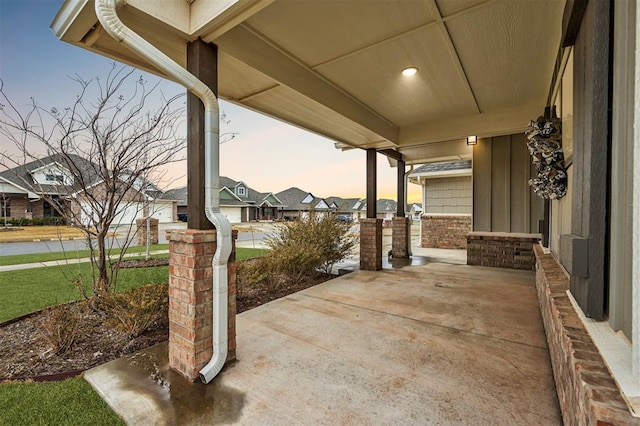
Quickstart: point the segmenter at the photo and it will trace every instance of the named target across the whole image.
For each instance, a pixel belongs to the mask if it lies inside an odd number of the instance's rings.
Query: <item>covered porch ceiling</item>
[[[564,0],[530,1],[500,0],[416,0],[396,1],[190,0],[127,0],[118,11],[125,23],[180,64],[186,67],[186,43],[200,38],[219,46],[219,94],[221,98],[332,139],[342,148],[373,148],[400,152],[408,164],[470,157],[471,153],[464,140],[468,135],[488,137],[524,131],[529,120],[541,114],[545,105],[561,35]],[[101,27],[95,14],[93,0],[66,0],[52,24],[52,30],[64,41],[160,75],[159,71],[111,38]],[[402,76],[401,71],[408,67],[418,67],[418,73],[410,77]]]

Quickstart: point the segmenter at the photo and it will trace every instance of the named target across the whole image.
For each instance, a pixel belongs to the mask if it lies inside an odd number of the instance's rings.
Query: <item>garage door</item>
[[[138,203],[134,203],[123,207],[119,207],[117,210],[121,212],[116,215],[114,222],[113,220],[113,225],[122,225],[135,224],[135,220],[143,217],[143,205]]]
[[[151,208],[153,209],[152,213],[152,217],[159,220],[159,223],[170,223],[174,222],[173,213],[173,202],[165,203],[156,202]]]
[[[220,209],[221,213],[223,213],[231,223],[240,223],[241,221],[241,207],[221,207]]]

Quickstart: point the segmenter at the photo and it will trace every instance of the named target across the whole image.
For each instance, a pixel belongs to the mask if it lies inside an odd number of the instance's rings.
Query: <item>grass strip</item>
[[[0,412],[0,424],[5,425],[122,425],[126,424],[119,418],[82,377],[77,377],[58,382],[40,383],[23,383],[17,382],[0,384],[0,400],[3,408]]]
[[[86,263],[0,272],[0,323],[4,321],[48,307],[80,299],[81,295],[72,283],[72,279],[76,277],[82,277],[86,283],[85,288],[90,289],[91,264]],[[168,266],[163,266],[145,268],[129,268],[120,270],[116,286],[118,291],[122,291],[152,283],[168,283]],[[237,248],[236,253],[237,261],[262,256],[267,250],[263,249]]]
[[[0,256],[0,266],[19,264],[38,263],[49,261],[62,260],[68,259],[71,260],[85,258],[89,257],[91,251],[87,250],[78,250],[80,251],[51,252],[32,254],[25,254]],[[143,253],[147,250],[145,246],[136,246],[127,248],[127,253]],[[166,244],[156,244],[151,246],[151,251],[162,250],[168,250],[169,244],[165,243]],[[118,255],[121,251],[118,249],[113,249],[110,254],[113,255]],[[10,244],[4,247],[10,248]]]

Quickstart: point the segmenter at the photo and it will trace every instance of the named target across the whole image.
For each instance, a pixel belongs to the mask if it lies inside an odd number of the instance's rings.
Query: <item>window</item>
[[[58,217],[62,216],[60,214],[53,205],[46,201],[43,201],[43,217]],[[52,196],[53,200],[52,201],[56,204],[60,205],[60,203],[57,196]]]
[[[64,179],[63,175],[46,174],[46,180],[47,182],[51,182],[64,183]]]
[[[245,196],[246,194],[246,188],[242,186],[238,186],[236,189],[236,194],[239,196]]]

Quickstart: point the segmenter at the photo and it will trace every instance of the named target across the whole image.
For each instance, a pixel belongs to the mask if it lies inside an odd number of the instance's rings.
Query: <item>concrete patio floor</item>
[[[543,329],[537,303],[533,273],[441,263],[372,272],[358,271],[240,314],[237,318],[238,361],[227,366],[211,385],[192,384],[168,369],[166,343],[88,371],[84,376],[124,420],[131,425],[209,424],[282,425],[301,424],[400,424],[443,425],[454,424],[555,425],[561,421]]]

